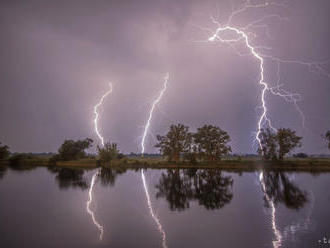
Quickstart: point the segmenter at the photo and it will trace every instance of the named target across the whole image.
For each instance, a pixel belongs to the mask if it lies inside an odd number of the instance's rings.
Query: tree
[[[293,157],[298,158],[308,158],[308,154],[300,152],[301,153],[294,154]]]
[[[283,160],[284,156],[295,148],[297,147],[301,147],[301,141],[302,137],[297,136],[295,131],[292,130],[288,128],[279,128],[277,132],[276,139],[278,143],[278,158],[279,160]]]
[[[10,154],[9,147],[6,145],[4,145],[2,146],[0,141],[0,159],[6,159],[8,158]]]
[[[325,137],[326,140],[328,144],[328,148],[330,149],[330,130],[326,132]]]
[[[276,160],[277,158],[276,152],[277,152],[276,134],[275,134],[268,128],[266,129],[261,129],[260,136],[259,134],[260,143],[261,147],[259,147],[258,152],[265,160]]]
[[[301,147],[301,141],[302,137],[297,136],[295,131],[288,128],[282,128],[278,129],[276,133],[272,132],[268,127],[266,130],[262,129],[259,136],[261,147],[258,151],[262,155],[264,159],[269,160],[283,160],[284,156],[291,151],[297,147]]]
[[[75,160],[83,158],[86,156],[85,150],[91,147],[93,142],[93,140],[89,138],[85,138],[87,139],[74,141],[75,140],[65,140],[63,144],[61,146],[58,151],[59,152],[58,157],[61,160]]]
[[[194,142],[197,148],[197,152],[201,158],[205,158],[212,161],[220,159],[223,155],[227,155],[231,151],[231,147],[226,144],[230,141],[230,137],[227,132],[223,130],[218,127],[210,125],[205,125],[202,127],[197,129],[197,133],[193,134]]]
[[[107,144],[106,142],[103,148],[99,148],[101,147],[97,146],[98,151],[98,155],[101,162],[110,162],[115,159],[119,159],[117,158],[121,157],[118,148],[117,150],[117,145],[116,143],[112,143],[108,142]]]
[[[169,161],[172,161],[179,162],[180,158],[181,155],[185,153],[189,153],[191,149],[192,145],[192,135],[189,131],[189,127],[185,126],[182,124],[178,124],[176,125],[172,125],[171,124],[169,132],[164,136],[158,135],[157,136],[158,143],[154,146],[160,149],[160,152],[164,155],[162,156],[167,156]]]

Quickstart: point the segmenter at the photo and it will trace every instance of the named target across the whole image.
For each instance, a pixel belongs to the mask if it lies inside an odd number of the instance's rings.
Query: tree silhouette
[[[223,155],[227,155],[231,151],[231,147],[226,144],[230,141],[230,137],[227,132],[223,130],[218,127],[210,125],[205,125],[202,127],[197,129],[197,132],[193,136],[196,147],[199,157],[208,160],[212,161],[220,159]]]
[[[262,155],[265,160],[283,160],[284,156],[291,151],[297,147],[301,147],[301,141],[302,137],[297,136],[294,130],[286,128],[282,128],[278,129],[276,133],[268,128],[266,129],[262,129],[259,136],[261,146],[258,151],[260,155]]]
[[[157,135],[157,137],[158,143],[154,146],[160,149],[160,152],[164,155],[162,156],[167,156],[169,161],[172,161],[179,162],[180,158],[181,155],[185,153],[189,153],[191,149],[192,143],[192,135],[189,131],[189,127],[185,126],[182,124],[178,124],[176,125],[172,125],[170,126],[170,130],[168,132],[165,136]]]

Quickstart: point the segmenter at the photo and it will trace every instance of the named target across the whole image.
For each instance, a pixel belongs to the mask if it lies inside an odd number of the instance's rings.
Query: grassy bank
[[[330,158],[305,158],[303,159],[289,158],[283,161],[265,161],[255,158],[229,158],[219,161],[211,163],[209,162],[201,162],[194,164],[187,162],[182,162],[176,163],[167,161],[161,157],[131,157],[113,161],[110,163],[100,164],[97,160],[92,158],[70,161],[62,161],[50,162],[49,159],[43,158],[38,158],[24,159],[16,161],[0,161],[0,164],[9,164],[14,167],[17,166],[47,166],[51,165],[57,167],[88,169],[96,168],[102,166],[110,168],[114,168],[137,169],[142,168],[165,169],[174,169],[187,168],[204,169],[208,168],[213,169],[220,169],[228,171],[254,171],[262,169],[294,171],[311,172],[330,172]]]

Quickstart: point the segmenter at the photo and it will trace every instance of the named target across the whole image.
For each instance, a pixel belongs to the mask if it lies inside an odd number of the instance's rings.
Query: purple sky
[[[219,21],[225,21],[230,13],[230,1],[185,1],[153,0],[149,1],[2,1],[0,11],[1,26],[0,46],[1,52],[0,117],[0,141],[10,146],[12,151],[25,152],[39,152],[56,151],[64,139],[76,139],[90,137],[98,142],[93,126],[93,107],[108,87],[109,80],[114,84],[113,94],[105,100],[100,121],[100,129],[106,140],[116,141],[123,152],[139,152],[142,132],[152,101],[162,87],[162,80],[166,73],[170,73],[169,87],[154,115],[150,134],[146,143],[146,152],[155,152],[153,134],[164,134],[171,123],[181,122],[190,126],[193,132],[199,126],[208,123],[220,126],[231,135],[233,152],[247,153],[256,150],[252,146],[254,134],[260,111],[256,107],[261,104],[260,94],[261,88],[258,84],[258,62],[251,56],[239,57],[232,48],[220,43],[204,43],[195,41],[208,39],[208,34],[196,26],[215,28],[209,16],[220,14]],[[325,61],[330,59],[329,0],[290,0],[285,8],[274,6],[267,8],[249,10],[233,18],[233,25],[241,27],[265,15],[274,13],[290,19],[281,21],[271,18],[263,22],[269,26],[269,39],[262,30],[254,29],[259,36],[252,40],[253,45],[272,47],[268,53],[280,58],[307,61]],[[308,67],[295,64],[282,64],[281,69],[281,81],[284,89],[301,94],[302,98],[299,104],[306,117],[306,128],[302,127],[300,115],[291,104],[278,97],[266,95],[269,113],[275,127],[289,127],[297,130],[298,134],[304,136],[302,152],[323,153],[328,151],[320,135],[330,128],[330,77],[309,72]],[[276,82],[276,64],[265,59],[265,77],[273,87]],[[231,1],[235,9],[240,6],[241,1]],[[256,5],[263,1],[251,1]],[[329,71],[329,64],[323,67]]]

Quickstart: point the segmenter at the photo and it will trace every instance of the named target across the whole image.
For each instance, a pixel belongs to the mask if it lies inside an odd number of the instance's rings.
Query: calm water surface
[[[247,173],[230,173],[218,170],[133,170],[121,171],[108,169],[80,170],[37,168],[29,170],[2,169],[0,171],[0,247],[8,248],[13,247],[167,247],[231,247],[235,248],[250,247],[298,247],[330,247],[330,245],[319,244],[319,240],[330,236],[330,174],[314,174],[264,171]]]

